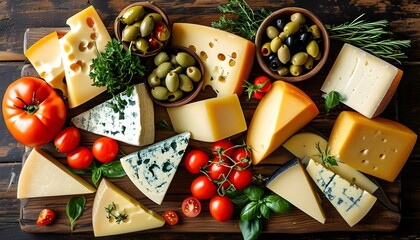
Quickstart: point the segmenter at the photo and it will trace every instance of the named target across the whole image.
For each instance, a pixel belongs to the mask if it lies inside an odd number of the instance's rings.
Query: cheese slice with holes
[[[66,23],[70,26],[71,30],[59,40],[62,56],[67,84],[69,107],[72,108],[76,107],[88,101],[106,90],[106,87],[100,87],[92,86],[93,81],[89,76],[91,69],[92,60],[97,57],[98,53],[104,51],[106,44],[112,40],[104,24],[93,6],[91,6],[69,18]]]

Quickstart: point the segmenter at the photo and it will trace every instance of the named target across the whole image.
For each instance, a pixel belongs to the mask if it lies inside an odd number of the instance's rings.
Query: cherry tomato
[[[163,43],[157,39],[152,36],[148,39],[149,47],[152,49],[157,49],[163,46]]]
[[[237,164],[235,165],[241,169],[249,167],[252,161],[251,154],[251,152],[249,148],[239,147],[241,148],[237,148],[234,153],[232,159]]]
[[[268,77],[264,76],[260,76],[254,79],[254,85],[257,86],[257,91],[264,93],[266,93],[271,89],[272,83],[271,85],[271,81]]]
[[[76,169],[81,170],[88,168],[91,164],[93,160],[93,155],[91,151],[87,148],[83,146],[78,146],[78,147],[69,153],[68,152],[67,159],[68,165],[72,168]]]
[[[154,25],[153,34],[159,41],[164,41],[168,40],[170,36],[170,32],[168,28],[164,22],[159,22]]]
[[[184,199],[181,207],[184,214],[189,217],[194,217],[198,216],[201,211],[201,204],[199,200],[197,198],[193,197],[189,197],[185,199]]]
[[[222,196],[216,195],[210,200],[209,209],[212,216],[212,217],[218,221],[223,222],[227,221],[233,216],[234,210],[234,206],[231,200],[226,196]]]
[[[230,157],[232,157],[234,150],[235,150],[234,145],[233,143],[226,139],[222,139],[222,140],[217,141],[212,144],[212,154],[216,156],[223,156],[223,158]]]
[[[253,173],[251,169],[249,168],[241,170],[233,169],[228,178],[231,183],[237,190],[241,190],[247,187],[252,181],[253,177]]]
[[[209,199],[215,195],[216,195],[217,190],[217,186],[205,175],[201,175],[196,178],[193,181],[190,188],[191,192],[193,196],[200,200],[204,200]]]
[[[54,144],[57,149],[62,153],[67,153],[73,150],[79,145],[80,141],[80,133],[79,129],[73,126],[69,126],[62,129],[55,138],[54,140]]]
[[[215,181],[222,180],[223,180],[224,177],[227,177],[230,170],[230,160],[228,160],[222,159],[217,156],[216,155],[210,165],[206,168],[206,170],[211,179]]]
[[[108,137],[99,137],[94,143],[92,147],[92,151],[94,158],[103,163],[106,163],[111,161],[115,159],[118,153],[118,149],[119,149],[117,141]]]
[[[36,222],[36,225],[40,226],[44,226],[49,224],[54,220],[55,216],[55,212],[53,210],[49,209],[43,209],[39,214],[39,216]]]
[[[176,212],[172,210],[167,210],[163,215],[163,217],[169,225],[176,225],[178,222],[179,218]]]
[[[252,93],[252,97],[255,99],[261,100],[265,95],[265,93],[258,91],[256,91]]]
[[[201,168],[205,166],[208,163],[209,159],[208,155],[203,151],[198,149],[194,149],[187,153],[187,154],[184,159],[184,164],[187,170],[191,173],[196,174],[200,173]]]

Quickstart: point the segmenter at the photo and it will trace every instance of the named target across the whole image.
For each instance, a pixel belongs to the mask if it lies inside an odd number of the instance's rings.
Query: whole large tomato
[[[35,77],[23,77],[13,82],[7,89],[3,98],[2,107],[3,116],[7,127],[15,139],[26,146],[35,147],[43,145],[52,141],[64,125],[66,118],[66,106],[64,102],[51,86],[43,80]]]

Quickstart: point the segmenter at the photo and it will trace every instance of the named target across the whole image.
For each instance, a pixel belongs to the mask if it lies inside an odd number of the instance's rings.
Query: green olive
[[[178,74],[177,74],[173,72],[169,72],[166,76],[165,79],[165,83],[166,87],[169,91],[170,92],[175,92],[179,87],[179,79]]]
[[[321,59],[322,55],[321,51],[319,51],[318,55],[315,57],[314,56],[315,61],[316,59],[317,61]]]
[[[142,53],[146,53],[148,50],[149,46],[147,40],[144,40],[146,39],[140,37],[135,40],[134,45],[136,50],[141,52]]]
[[[170,56],[170,61],[174,67],[177,66],[179,66],[178,62],[176,60],[176,55],[172,54]]]
[[[168,99],[166,99],[170,102],[173,102],[178,100],[182,98],[184,94],[184,92],[180,89],[178,89],[178,90],[172,93],[169,93]]]
[[[142,37],[146,37],[147,36],[153,31],[154,25],[154,18],[151,16],[146,17],[148,18],[144,18],[140,25],[140,33]]]
[[[289,74],[289,68],[286,66],[281,67],[278,71],[277,71],[280,76],[285,76]]]
[[[133,41],[139,36],[140,32],[138,28],[134,26],[130,25],[128,25],[123,29],[122,34],[122,41],[126,42],[130,42]]]
[[[148,82],[150,87],[155,87],[160,85],[161,82],[159,77],[158,79],[158,76],[156,76],[156,72],[154,70],[147,78],[147,82]]]
[[[290,65],[290,66],[289,70],[292,75],[294,76],[298,76],[302,73],[303,69],[303,66],[299,65]]]
[[[298,31],[300,26],[299,25],[297,22],[288,22],[285,26],[283,30],[287,35],[291,35],[297,32]]]
[[[186,68],[195,65],[196,61],[191,55],[185,52],[178,52],[176,56],[176,60],[178,64],[184,68]]]
[[[288,47],[286,46],[288,45],[283,44],[283,46],[282,44],[277,52],[277,55],[281,63],[286,64],[290,59],[290,51]]]
[[[313,40],[309,42],[307,46],[306,44],[306,52],[313,57],[319,56],[318,55],[319,51],[319,47],[317,42],[314,40]]]
[[[192,67],[188,67],[186,70],[187,75],[192,81],[197,82],[201,80],[202,74],[200,70],[196,67],[194,66],[190,66]]]
[[[301,13],[295,13],[293,14],[292,14],[290,18],[292,20],[290,21],[296,22],[300,25],[303,25],[306,21],[305,16]]]
[[[144,7],[142,6],[135,6],[128,8],[123,14],[121,17],[121,21],[125,24],[130,25],[140,20],[144,16],[145,12]]]
[[[163,63],[159,65],[156,69],[156,75],[160,78],[162,79],[166,77],[166,76],[170,71],[172,67],[172,64],[169,62],[163,62]]]
[[[151,89],[151,93],[154,98],[158,100],[167,100],[169,96],[169,92],[168,89],[162,86],[156,86]]]
[[[268,26],[266,29],[266,33],[268,38],[271,39],[272,39],[277,36],[278,36],[280,32],[279,31],[276,27],[272,26]]]
[[[314,39],[322,38],[321,37],[321,33],[319,27],[316,25],[312,25],[311,27],[310,25],[309,32],[313,33],[312,34]]]
[[[194,87],[193,84],[192,80],[186,75],[184,74],[179,74],[179,87],[182,91],[187,92],[188,92],[192,91]]]
[[[284,32],[281,32],[279,35],[279,36],[282,41],[286,41],[285,40],[288,36],[289,35]]]
[[[304,65],[305,67],[305,69],[309,70],[313,68],[314,63],[314,59],[313,57],[309,55],[307,60]]]
[[[161,15],[157,13],[150,13],[146,14],[145,18],[150,17],[148,16],[152,16],[154,18],[154,22],[157,23],[157,22],[161,22],[163,19]]]
[[[266,57],[267,55],[268,57],[271,53],[271,51],[270,42],[267,42],[263,44],[261,48],[261,54]]]
[[[304,65],[307,60],[308,56],[309,55],[305,52],[301,52],[294,54],[291,58],[291,63],[294,65]]]
[[[169,57],[167,53],[165,52],[159,52],[154,58],[154,62],[155,66],[159,66],[161,63],[169,61]]]
[[[175,66],[177,67],[172,68],[171,72],[178,73],[176,74],[181,74],[184,70],[185,69],[180,66]]]
[[[272,39],[270,43],[270,47],[271,51],[275,53],[275,51],[276,53],[282,44],[282,41],[280,37],[278,36],[276,36],[276,37]]]

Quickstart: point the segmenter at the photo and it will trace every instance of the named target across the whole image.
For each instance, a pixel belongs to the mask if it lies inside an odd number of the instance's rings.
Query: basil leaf
[[[71,231],[73,231],[75,223],[83,213],[85,206],[86,202],[86,198],[84,197],[72,197],[69,201],[66,206],[66,213],[70,221],[71,227]]]
[[[119,178],[127,175],[123,168],[120,161],[114,160],[116,161],[113,161],[106,163],[99,167],[100,168],[103,175],[109,178]]]
[[[275,213],[286,213],[291,211],[292,209],[292,207],[290,203],[281,197],[277,195],[268,195],[270,196],[266,196],[263,200],[264,204]]]
[[[260,203],[255,201],[248,203],[242,210],[240,215],[240,219],[243,221],[247,221],[252,219],[255,218],[260,215],[260,209],[259,207]]]
[[[92,173],[91,179],[92,179],[93,184],[97,187],[100,180],[101,180],[102,176],[102,169],[100,168],[95,168]]]
[[[236,190],[234,191],[227,191],[226,194],[231,200],[235,205],[244,206],[249,202],[249,201],[248,197],[244,194],[243,190]]]
[[[341,101],[346,99],[338,92],[336,91],[331,91],[326,95],[325,104],[325,108],[327,112],[328,112],[332,109],[338,106],[340,102]]]
[[[264,195],[264,190],[261,188],[255,185],[251,185],[244,189],[244,194],[252,201],[259,201]]]
[[[239,221],[239,226],[241,230],[242,235],[244,240],[257,240],[262,230],[262,219],[260,218],[255,218],[248,221]]]
[[[260,210],[261,214],[264,218],[269,219],[271,212],[269,207],[264,203],[263,203],[261,204],[260,205]]]

